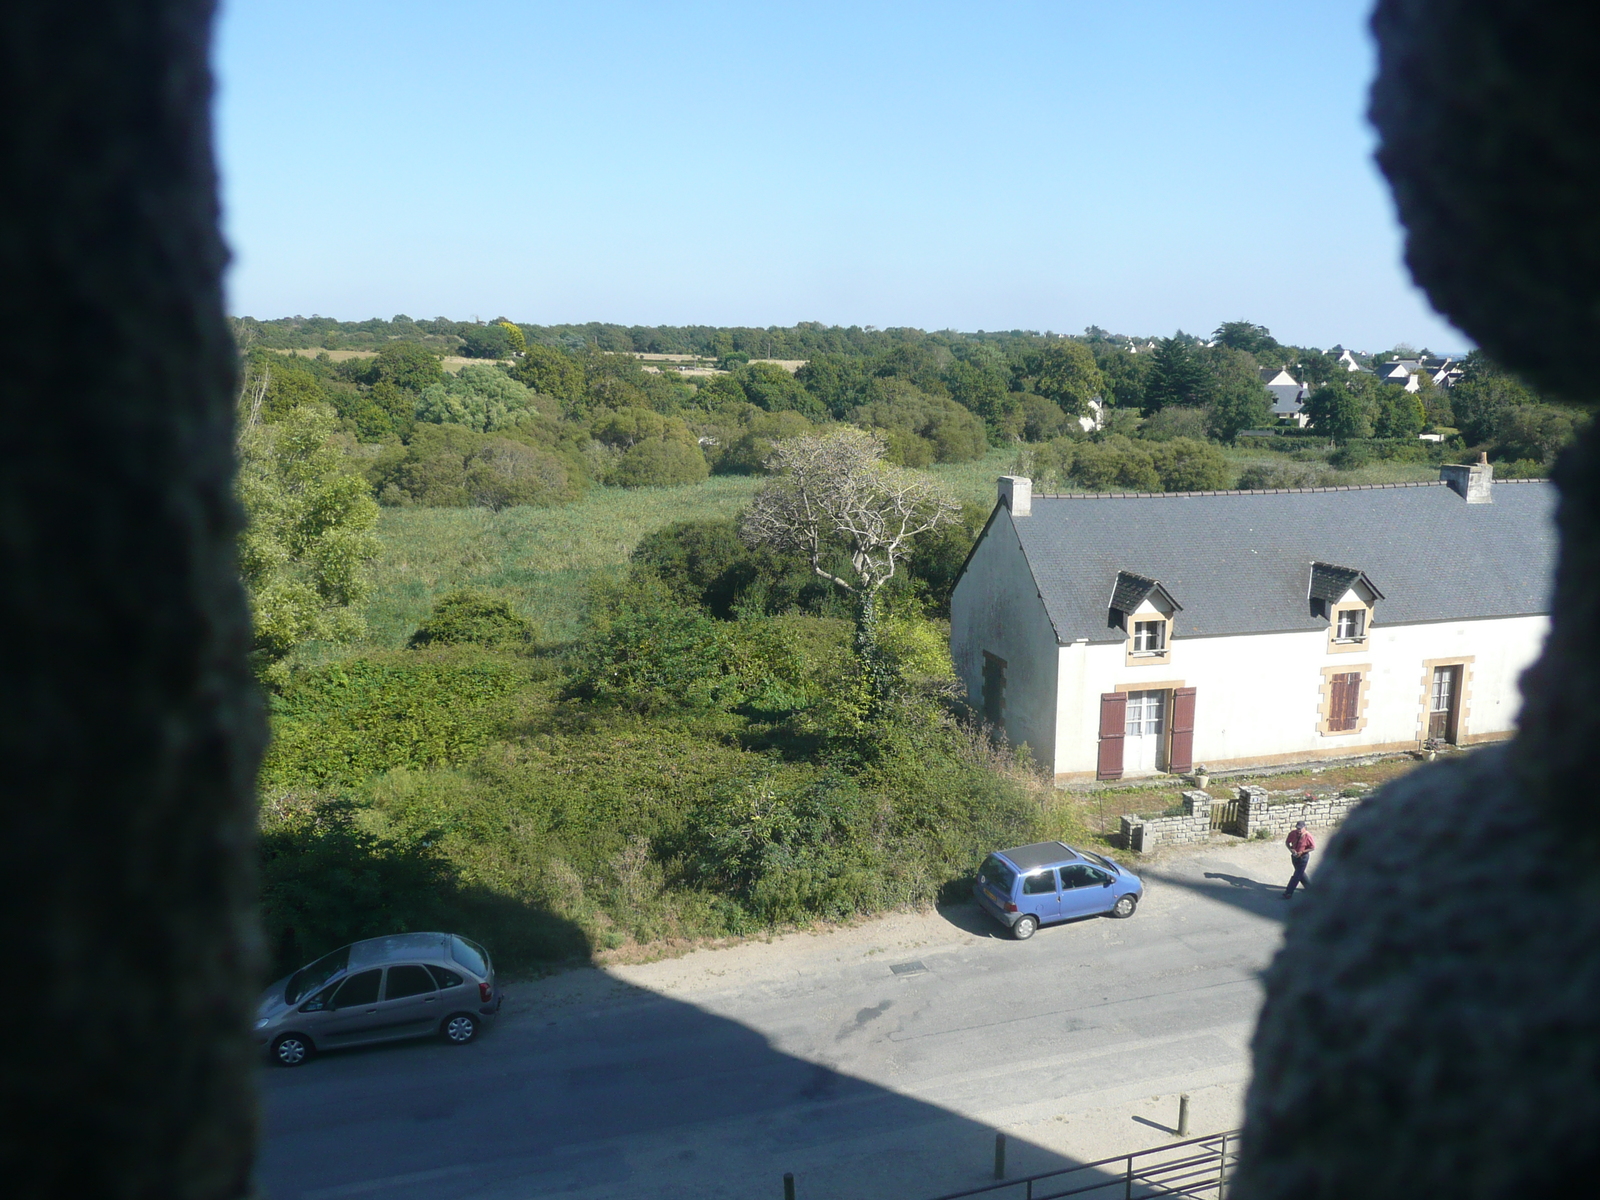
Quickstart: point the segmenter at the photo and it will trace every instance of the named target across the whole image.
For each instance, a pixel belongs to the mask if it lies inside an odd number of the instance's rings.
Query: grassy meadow
[[[363,611],[367,626],[366,648],[402,648],[439,595],[462,586],[502,592],[523,615],[538,625],[543,640],[562,644],[574,636],[586,587],[596,578],[623,576],[632,552],[645,535],[678,521],[733,518],[747,505],[760,479],[730,474],[685,487],[632,489],[593,487],[581,501],[555,508],[509,508],[496,513],[482,508],[385,508],[377,529],[384,548],[372,571],[373,589]],[[1009,472],[1016,456],[1011,450],[992,450],[982,461],[934,466],[929,472],[943,480],[962,500],[984,505],[993,503],[996,476]],[[330,647],[311,647],[308,661],[322,661],[333,651]]]
[[[440,595],[463,586],[499,592],[537,626],[542,640],[560,645],[575,636],[585,590],[594,579],[625,575],[631,553],[645,535],[675,522],[734,517],[747,505],[760,479],[748,476],[716,476],[687,487],[628,489],[598,486],[576,503],[552,508],[385,508],[378,529],[384,550],[372,569],[372,589],[363,610],[368,634],[355,649],[401,649]],[[988,508],[994,501],[996,476],[1019,470],[1017,451],[998,447],[979,460],[929,468],[963,501]],[[1429,464],[1377,460],[1359,469],[1337,472],[1338,482],[1352,485],[1436,480],[1437,468]],[[1246,445],[1223,450],[1236,473],[1253,466],[1283,463],[1283,454]],[[297,662],[320,663],[353,649],[312,644],[297,654]]]

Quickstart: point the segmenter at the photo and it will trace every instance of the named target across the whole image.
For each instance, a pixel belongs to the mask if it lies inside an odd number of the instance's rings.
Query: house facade
[[[1308,390],[1305,385],[1294,379],[1287,368],[1264,368],[1259,368],[1259,374],[1263,384],[1271,396],[1271,413],[1278,422],[1304,427],[1308,421],[1303,409]]]
[[[1214,770],[1418,748],[1428,738],[1466,745],[1510,736],[1519,706],[1518,678],[1544,644],[1554,550],[1554,487],[1543,481],[1494,482],[1488,463],[1444,467],[1438,483],[1257,492],[1034,496],[1027,478],[1003,478],[998,503],[964,568],[952,596],[952,654],[975,708],[1014,744],[1024,743],[1059,782],[1187,772],[1198,762]]]

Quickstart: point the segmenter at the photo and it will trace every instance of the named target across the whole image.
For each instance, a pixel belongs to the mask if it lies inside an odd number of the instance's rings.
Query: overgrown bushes
[[[470,646],[375,654],[299,673],[274,703],[275,742],[265,771],[267,922],[281,960],[309,958],[339,942],[387,928],[447,923],[488,941],[508,969],[631,941],[744,933],[777,923],[832,918],[955,895],[983,853],[1039,835],[1041,786],[1027,768],[943,711],[951,673],[943,633],[908,599],[883,605],[877,661],[894,679],[886,701],[865,704],[850,621],[741,609],[737,620],[719,620],[658,582],[605,588],[593,599],[584,635],[562,663]],[[459,616],[471,634],[486,609],[482,596],[441,602],[429,623],[439,628]]]

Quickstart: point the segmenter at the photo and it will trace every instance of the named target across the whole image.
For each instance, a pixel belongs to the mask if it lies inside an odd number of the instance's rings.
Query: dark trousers
[[[1284,894],[1286,898],[1292,894],[1297,886],[1303,886],[1309,888],[1309,882],[1306,876],[1305,871],[1309,861],[1309,853],[1298,855],[1291,855],[1291,861],[1294,868],[1294,872],[1287,886]]]

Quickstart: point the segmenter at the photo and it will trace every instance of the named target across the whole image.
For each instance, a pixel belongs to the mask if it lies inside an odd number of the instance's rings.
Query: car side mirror
[[[1114,880],[1108,879],[1103,880],[1102,885],[1104,887],[1110,887],[1113,881]]]

